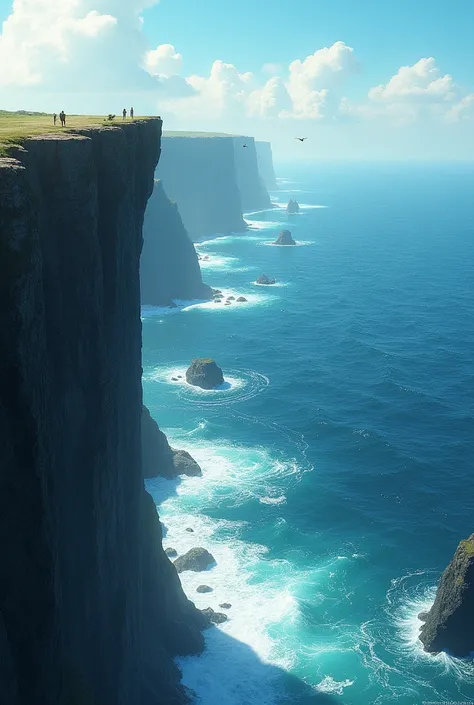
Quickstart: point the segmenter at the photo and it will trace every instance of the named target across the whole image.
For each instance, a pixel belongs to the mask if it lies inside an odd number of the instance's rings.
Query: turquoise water
[[[248,215],[253,228],[249,234],[214,238],[197,245],[211,259],[202,265],[206,282],[227,292],[245,296],[249,302],[228,306],[187,304],[173,313],[151,308],[143,311],[145,401],[175,446],[189,450],[203,466],[204,476],[176,483],[160,480],[149,483],[167,530],[165,542],[182,552],[198,544],[210,549],[218,563],[208,574],[182,574],[184,589],[200,608],[230,602],[229,622],[206,633],[208,649],[202,657],[182,660],[184,682],[196,691],[204,705],[340,703],[355,705],[474,700],[474,668],[467,662],[422,653],[417,640],[419,612],[430,606],[438,579],[460,539],[473,532],[472,459],[474,455],[474,277],[474,167],[465,165],[379,165],[281,166],[281,189],[275,196],[283,203],[291,196],[304,204],[301,215],[289,216],[275,211]],[[224,371],[228,389],[202,393],[170,378],[182,374],[193,356],[214,356]],[[269,246],[284,225],[300,244],[295,248]],[[253,283],[262,272],[278,279],[278,287],[259,287]],[[203,582],[215,590],[201,596],[195,590]]]

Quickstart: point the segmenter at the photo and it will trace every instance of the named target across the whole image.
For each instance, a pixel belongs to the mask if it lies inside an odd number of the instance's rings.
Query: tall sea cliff
[[[147,206],[144,223],[144,244],[142,253],[140,270],[141,284],[141,301],[145,305],[167,306],[175,299],[212,299],[212,289],[203,283],[197,253],[184,226],[176,203],[169,200],[165,192],[161,181],[155,181],[154,189]]]
[[[241,196],[242,205],[244,212],[258,211],[272,207],[270,198],[263,180],[259,171],[259,166],[256,145],[254,137],[234,137],[235,158],[237,181],[238,186]]]
[[[239,232],[245,230],[246,225],[242,217],[242,201],[237,183],[233,139],[225,136],[194,136],[186,133],[182,135],[163,137],[163,150],[156,176],[162,180],[165,191],[168,197],[176,202],[185,227],[191,238],[195,239],[217,233]]]
[[[3,452],[0,473],[0,535],[2,575],[0,583],[0,702],[4,705],[145,705],[185,702],[173,656],[202,650],[201,615],[184,596],[176,573],[161,546],[161,530],[153,500],[144,490],[141,459],[142,385],[139,267],[144,213],[160,152],[161,120],[146,120],[116,128],[93,129],[29,139],[8,158],[0,159],[0,446]]]

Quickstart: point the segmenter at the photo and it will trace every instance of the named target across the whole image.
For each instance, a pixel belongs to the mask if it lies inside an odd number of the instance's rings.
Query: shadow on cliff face
[[[197,694],[196,705],[280,705],[284,703],[297,705],[340,705],[342,700],[326,693],[320,692],[309,686],[303,681],[279,667],[263,662],[248,645],[234,638],[217,627],[213,627],[206,632],[206,644],[204,653],[197,657],[188,657],[177,661],[183,672],[183,684]]]

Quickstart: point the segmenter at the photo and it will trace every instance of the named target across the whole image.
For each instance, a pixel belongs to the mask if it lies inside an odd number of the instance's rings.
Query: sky
[[[162,115],[165,129],[231,132],[271,140],[276,157],[330,160],[474,160],[474,0],[271,0],[158,0],[0,0],[0,109],[95,114],[119,113],[133,104],[136,114]],[[303,144],[294,140],[297,135],[309,138]]]

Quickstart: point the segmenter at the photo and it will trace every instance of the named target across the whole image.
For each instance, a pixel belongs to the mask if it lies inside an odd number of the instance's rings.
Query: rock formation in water
[[[259,172],[256,148],[254,138],[250,137],[239,137],[234,139],[235,153],[235,163],[237,179],[237,184],[240,192],[243,211],[249,212],[272,208],[272,204],[267,190]],[[243,144],[247,144],[247,148],[243,148]]]
[[[163,149],[156,175],[162,180],[167,196],[176,202],[185,228],[192,239],[218,233],[243,232],[247,226],[243,219],[241,198],[237,183],[233,139],[229,136],[196,136],[177,133],[175,136],[165,136],[162,141]]]
[[[190,550],[185,554],[174,561],[174,565],[178,573],[186,571],[202,572],[208,570],[215,562],[214,558],[205,548],[197,547]]]
[[[153,500],[144,489],[141,462],[142,389],[139,269],[143,218],[160,150],[161,120],[143,120],[136,123],[32,138],[0,161],[0,439],[2,458],[0,470],[0,531],[2,550],[2,574],[0,592],[0,698],[2,705],[150,705],[158,703],[183,703],[186,697],[173,656],[201,651],[204,617],[184,595],[175,569],[162,549],[160,524]]]
[[[288,203],[286,208],[286,212],[289,214],[295,214],[300,212],[300,207],[297,201],[292,199],[290,199]]]
[[[458,657],[465,657],[474,651],[474,533],[469,539],[461,541],[451,562],[443,573],[434,603],[427,615],[423,614],[424,622],[420,632],[420,638],[426,651],[435,653],[446,651]]]
[[[142,445],[142,456],[143,478],[148,479],[160,476],[170,479],[175,478],[180,475],[195,476],[202,475],[201,468],[188,452],[171,448],[165,435],[151,416],[147,407],[143,406],[141,431]]]
[[[267,277],[265,274],[261,274],[263,275],[259,276],[256,283],[262,285],[272,285],[276,283],[276,280],[272,278]]]
[[[286,246],[291,245],[296,245],[296,243],[293,238],[290,231],[286,230],[282,230],[278,238],[275,242],[274,244],[278,245],[282,245]]]
[[[224,383],[224,379],[222,370],[212,358],[198,358],[193,360],[186,373],[186,379],[189,384],[208,390],[216,388]]]
[[[257,155],[259,172],[264,182],[266,189],[270,191],[278,190],[278,186],[275,173],[271,143],[262,141],[256,141],[255,143]]]
[[[197,299],[212,299],[212,289],[203,283],[197,253],[185,229],[176,203],[172,203],[167,197],[161,181],[155,181],[155,185],[146,210],[143,229],[144,241],[141,259],[140,275],[141,281],[141,304],[162,306],[171,304],[174,299],[188,300]]]
[[[205,618],[209,620],[210,623],[217,624],[222,624],[228,620],[228,616],[223,613],[216,612],[211,608],[207,608],[201,611]]]

